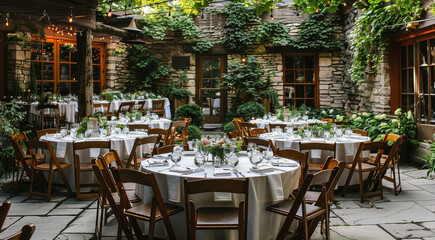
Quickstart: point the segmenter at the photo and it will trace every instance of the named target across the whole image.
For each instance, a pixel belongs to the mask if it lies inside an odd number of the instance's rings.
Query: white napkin
[[[274,170],[274,168],[269,166],[254,166],[250,168],[250,171],[255,172],[273,172]]]
[[[56,156],[59,158],[65,158],[65,157],[67,142],[57,142],[56,149]]]
[[[188,173],[192,171],[192,169],[186,167],[178,166],[179,167],[174,167],[169,170],[171,172],[183,173],[182,174]]]
[[[214,176],[231,176],[231,169],[229,168],[215,168],[214,171]]]
[[[281,174],[270,174],[272,175],[267,175],[270,191],[273,201],[277,201],[282,200],[284,199],[284,195],[282,183]]]
[[[126,155],[130,155],[132,153],[132,149],[135,141],[135,139],[128,138],[124,138],[125,152]]]
[[[181,190],[180,183],[180,176],[171,175],[167,174],[169,175],[166,175],[167,179],[168,191],[168,197],[169,201],[176,202],[180,202],[180,188]]]
[[[272,160],[271,163],[273,166],[284,167],[297,167],[298,165],[297,163],[290,161],[288,161],[284,159],[278,159],[276,160]]]

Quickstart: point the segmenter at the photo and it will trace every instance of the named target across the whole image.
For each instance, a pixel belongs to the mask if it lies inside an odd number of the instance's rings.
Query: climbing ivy
[[[352,48],[354,52],[354,56],[351,69],[351,76],[353,81],[361,84],[364,80],[364,75],[366,71],[374,75],[377,71],[377,65],[383,61],[384,53],[388,46],[388,42],[390,35],[404,26],[390,26],[393,25],[413,21],[419,17],[422,11],[420,0],[397,0],[391,3],[383,0],[370,0],[366,3],[356,1],[355,6],[362,9],[365,13],[358,18],[354,32],[355,36],[352,43]]]
[[[258,26],[250,35],[250,36],[253,41],[260,42],[267,42],[269,41],[277,45],[282,45],[284,46],[289,44],[289,31],[288,29],[283,23],[279,22],[271,22],[269,23],[264,23]]]

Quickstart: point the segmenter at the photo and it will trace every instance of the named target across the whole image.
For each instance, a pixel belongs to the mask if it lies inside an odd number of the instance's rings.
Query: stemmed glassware
[[[263,158],[263,154],[256,149],[252,151],[249,158],[251,163],[256,166],[258,166],[258,164],[262,162]]]
[[[205,158],[202,154],[198,153],[196,155],[195,153],[194,161],[195,165],[198,167],[198,171],[200,169],[202,169],[202,167],[205,163]]]
[[[175,163],[174,167],[178,167],[179,166],[178,163],[179,162],[181,161],[182,149],[179,145],[175,145],[177,146],[174,146],[173,152],[171,156],[171,160]]]

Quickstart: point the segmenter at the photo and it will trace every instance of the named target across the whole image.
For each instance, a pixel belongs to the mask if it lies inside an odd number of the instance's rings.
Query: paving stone
[[[410,223],[407,223],[403,224],[381,224],[380,226],[396,238],[416,238],[431,237],[435,235],[435,232],[433,232],[423,227],[416,224]]]
[[[418,190],[420,191],[403,191],[397,196],[388,192],[384,193],[384,196],[391,201],[402,201],[407,202],[412,201],[431,200],[435,199],[435,195],[426,191]]]
[[[10,201],[12,203],[19,203],[24,202],[27,198],[28,200],[29,196],[14,196],[8,199],[8,201]]]
[[[54,239],[56,240],[86,240],[91,239],[95,236],[92,234],[61,234]]]
[[[70,222],[75,218],[72,216],[47,216],[43,217],[35,216],[27,216],[22,218],[18,221],[9,227],[3,232],[0,234],[0,238],[8,236],[14,233],[19,231],[23,226],[30,223],[34,224],[36,228],[32,239],[43,240],[50,240],[55,238],[61,231],[61,230],[65,228],[69,222]]]
[[[347,240],[351,239],[356,240],[371,240],[375,239],[390,240],[395,240],[390,235],[379,227],[375,225],[367,225],[365,226],[338,226],[330,228],[330,239],[339,240]],[[312,240],[321,240],[323,239],[318,232],[317,228],[313,235]]]
[[[435,183],[433,184],[421,185],[417,186],[422,189],[431,193],[435,194]]]
[[[420,225],[424,226],[426,228],[433,230],[435,230],[435,222],[425,222]]]
[[[67,199],[68,197],[64,195],[52,195],[50,202],[59,203]],[[43,203],[48,201],[46,199],[38,198],[30,198],[25,202],[36,203]]]
[[[8,216],[23,216],[38,215],[40,216],[45,215],[53,209],[57,204],[55,203],[13,203],[10,210],[8,214]]]
[[[403,181],[406,182],[416,186],[427,185],[435,185],[435,181],[434,180],[422,179],[414,179],[410,180],[407,180]]]
[[[62,215],[69,216],[67,215],[74,216],[78,215],[84,210],[82,209],[64,208],[59,209],[57,208],[55,209],[54,209],[48,214],[49,216],[56,215]]]
[[[22,217],[8,217],[10,216],[6,217],[5,221],[2,227],[2,229],[5,229],[20,219]]]
[[[432,199],[432,201],[418,201],[417,203],[424,207],[433,212],[435,212],[435,203]]]
[[[79,201],[74,198],[69,198],[62,203],[64,204],[88,204],[88,205],[92,204],[95,200],[81,200]]]
[[[427,176],[427,170],[423,169],[424,170],[420,170],[405,172],[404,174],[411,177],[416,178],[426,178]]]
[[[83,233],[83,234],[87,233],[92,234],[95,232],[95,228],[96,210],[93,209],[89,210],[89,209],[82,212],[75,221],[70,224],[62,233]]]
[[[343,209],[347,209],[360,208],[360,206],[354,201],[341,201],[337,203],[338,207],[338,208]]]
[[[68,209],[81,209],[88,208],[90,204],[88,203],[77,203],[73,204],[64,203],[60,204],[57,208]]]
[[[427,209],[413,202],[401,203],[403,202],[388,202],[384,203],[379,203],[375,204],[376,208],[366,209],[338,209],[334,211],[344,222],[351,225],[364,224],[398,223],[421,222],[431,221],[435,221],[435,214],[427,211]]]

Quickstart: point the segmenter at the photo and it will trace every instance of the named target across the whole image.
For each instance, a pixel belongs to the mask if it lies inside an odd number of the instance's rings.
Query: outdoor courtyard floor
[[[378,200],[374,199],[361,204],[359,200],[359,196],[356,192],[348,193],[345,199],[336,194],[336,204],[332,206],[331,219],[331,239],[379,239],[383,240],[396,239],[435,239],[435,180],[426,180],[426,170],[422,170],[409,166],[401,166],[402,191],[398,196],[394,196],[391,183],[384,181],[384,200]],[[50,202],[42,200],[28,198],[28,185],[22,184],[18,193],[14,195],[14,188],[9,184],[4,184],[0,194],[0,201],[8,200],[13,202],[4,226],[4,231],[0,234],[0,238],[7,236],[18,231],[26,224],[31,223],[35,224],[36,230],[32,239],[92,239],[93,235],[96,212],[96,201],[77,201],[73,198],[68,198],[60,193],[53,196]],[[103,229],[104,239],[116,239],[117,221],[112,217],[110,222]],[[312,239],[322,239],[317,230]]]

